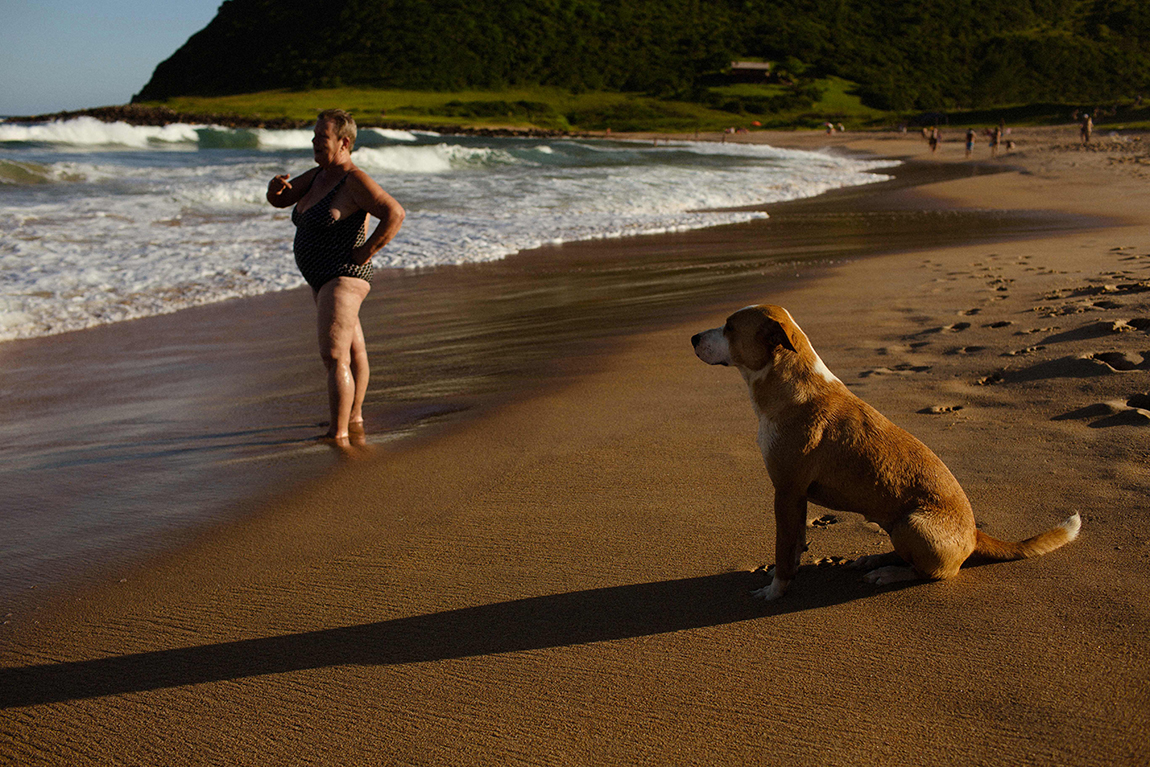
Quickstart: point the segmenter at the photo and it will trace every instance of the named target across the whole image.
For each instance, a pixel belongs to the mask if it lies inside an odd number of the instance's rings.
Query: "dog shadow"
[[[0,708],[4,709],[346,665],[389,666],[569,646],[640,637],[729,624],[833,606],[879,593],[848,569],[807,566],[785,598],[770,604],[749,595],[770,581],[762,572],[740,572],[555,594],[360,625],[89,660],[0,669]]]

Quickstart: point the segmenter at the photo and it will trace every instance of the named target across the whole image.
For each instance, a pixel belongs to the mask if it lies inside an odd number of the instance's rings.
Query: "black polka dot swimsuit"
[[[370,262],[360,265],[351,261],[351,252],[366,242],[365,221],[368,213],[362,210],[339,220],[333,218],[331,208],[332,201],[347,178],[346,174],[324,197],[301,213],[296,206],[292,213],[292,221],[297,227],[293,248],[297,266],[310,286],[317,291],[327,282],[339,276],[355,277],[370,282],[373,276],[373,268]]]

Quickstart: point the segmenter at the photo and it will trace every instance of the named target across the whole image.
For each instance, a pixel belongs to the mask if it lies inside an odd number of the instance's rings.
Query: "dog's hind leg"
[[[954,577],[973,548],[973,517],[967,525],[965,515],[919,508],[893,524],[888,531],[896,553],[908,566],[899,567],[891,566],[879,567],[863,577],[870,582],[881,585],[920,579],[940,580]]]
[[[795,576],[805,547],[807,499],[805,495],[783,493],[776,488],[775,501],[776,547],[776,560],[771,584],[754,592],[754,596],[762,598],[767,601],[772,601],[782,596]]]

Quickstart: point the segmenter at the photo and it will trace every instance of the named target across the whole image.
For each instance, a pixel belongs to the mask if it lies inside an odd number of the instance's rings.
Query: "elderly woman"
[[[296,263],[314,293],[317,309],[319,350],[327,370],[331,425],[326,435],[342,446],[349,443],[349,429],[363,428],[362,406],[367,387],[369,372],[365,340],[357,312],[369,291],[373,272],[370,259],[397,234],[406,214],[402,206],[350,160],[357,130],[353,117],[341,110],[329,110],[320,114],[314,129],[313,150],[317,166],[294,178],[282,174],[269,181],[267,199],[274,207],[283,208],[295,205],[291,218],[297,228],[294,245]],[[379,219],[379,226],[368,236],[368,214]]]

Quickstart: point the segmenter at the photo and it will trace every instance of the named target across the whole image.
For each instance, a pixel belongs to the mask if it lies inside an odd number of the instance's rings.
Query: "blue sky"
[[[0,0],[0,115],[26,115],[127,103],[147,82],[157,64],[167,58],[193,34],[211,22],[222,0]]]

